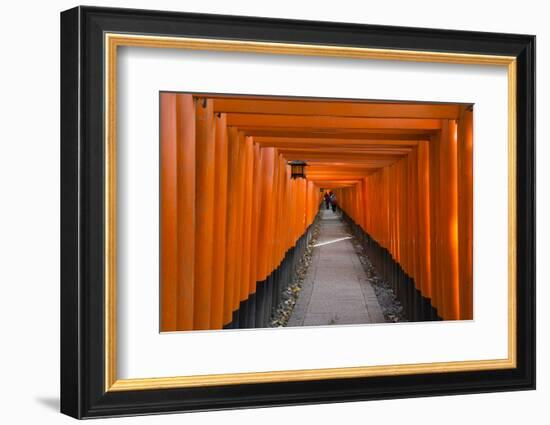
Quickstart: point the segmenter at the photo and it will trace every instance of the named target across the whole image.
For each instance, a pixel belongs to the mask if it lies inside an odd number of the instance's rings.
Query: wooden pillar
[[[161,165],[160,185],[161,189],[160,220],[160,270],[161,292],[161,331],[189,330],[193,329],[194,296],[195,210],[195,115],[193,96],[164,93],[161,96],[161,138],[160,145]]]
[[[445,243],[447,255],[446,261],[447,269],[447,274],[446,283],[448,283],[446,294],[447,308],[447,319],[455,320],[459,318],[459,293],[458,240],[458,193],[457,170],[457,125],[455,120],[446,120],[446,125],[447,137],[442,150],[446,165],[444,170],[442,166],[443,175],[447,183],[447,190],[443,193],[445,205],[445,210],[447,214],[445,226]]]
[[[261,206],[262,189],[261,149],[259,145],[255,143],[253,145],[253,175],[252,218],[251,249],[250,272],[250,285],[249,292],[253,295],[256,291],[256,283],[258,280],[258,248],[260,243],[263,243],[263,239],[259,233]]]
[[[419,290],[421,289],[418,270],[418,263],[419,259],[417,243],[418,229],[418,212],[419,208],[418,197],[418,174],[417,170],[418,164],[417,149],[413,148],[407,159],[408,165],[407,173],[408,191],[408,219],[407,252],[407,266],[409,270],[409,275],[414,278],[416,288]]]
[[[243,206],[245,202],[245,159],[246,153],[244,136],[241,131],[229,136],[235,138],[235,142],[238,146],[238,151],[236,169],[236,195],[233,201],[233,208],[236,209],[236,222],[235,245],[235,249],[237,253],[234,259],[235,265],[234,269],[233,288],[233,303],[232,305],[233,311],[237,311],[240,306],[242,286],[243,270],[243,260],[242,253],[244,237],[244,225]]]
[[[161,106],[160,151],[161,170],[160,179],[161,194],[160,225],[160,262],[161,306],[160,325],[161,331],[177,331],[178,270],[177,255],[177,216],[178,205],[177,188],[177,131],[176,94],[162,93],[160,99]]]
[[[245,301],[248,297],[250,293],[250,277],[251,247],[253,198],[253,189],[254,151],[252,138],[247,136],[244,140],[244,151],[242,157],[242,161],[244,161],[244,174],[243,181],[244,199],[241,212],[243,218],[242,229],[243,227],[242,257],[240,301]]]
[[[212,290],[212,294],[210,324],[210,329],[221,329],[225,323],[223,315],[224,311],[225,279],[227,207],[227,197],[228,189],[227,185],[228,169],[228,150],[226,114],[217,114],[215,117],[216,128],[215,135],[215,185],[214,206],[215,210],[214,221],[213,263]]]
[[[440,230],[442,226],[440,225],[441,209],[440,178],[440,164],[439,155],[441,135],[437,134],[432,136],[429,144],[430,180],[430,209],[431,213],[430,230],[430,245],[432,293],[432,304],[437,310],[438,314],[441,318],[443,313],[442,298],[442,284],[444,277],[442,270],[442,262],[439,258],[442,252]]]
[[[277,248],[277,223],[279,219],[277,212],[279,205],[279,201],[278,197],[279,191],[279,166],[280,156],[276,148],[275,153],[274,160],[272,165],[273,169],[273,184],[270,196],[272,199],[270,217],[270,236],[267,242],[269,245],[269,255],[268,274],[272,272],[277,266],[278,255]]]
[[[419,218],[419,234],[418,241],[419,251],[418,255],[422,258],[420,269],[421,281],[421,290],[423,295],[428,298],[432,299],[431,276],[430,234],[430,174],[429,149],[427,141],[421,141],[418,146],[418,158],[419,162],[418,171],[419,197],[419,208],[418,212]]]
[[[259,234],[263,236],[258,245],[258,276],[260,281],[264,280],[268,275],[270,265],[268,260],[269,250],[269,239],[271,236],[270,228],[272,203],[272,197],[273,175],[274,177],[273,169],[275,150],[274,148],[262,148],[261,153],[262,183],[262,193],[260,221],[259,230]]]
[[[296,180],[290,179],[290,172],[287,167],[287,176],[290,180],[289,181],[289,193],[290,191],[289,204],[290,202],[289,209],[290,221],[288,233],[287,238],[289,245],[294,245],[296,241],[297,227],[297,204],[296,206],[297,198],[297,193]]]
[[[194,329],[209,329],[211,313],[213,250],[214,234],[214,186],[215,172],[214,168],[215,160],[215,123],[212,104],[212,100],[201,98],[196,101],[196,227],[195,254],[195,288]]]
[[[237,252],[237,218],[240,213],[236,200],[238,191],[238,172],[239,155],[238,132],[236,128],[232,127],[228,127],[228,167],[227,190],[228,194],[227,205],[226,232],[226,256],[225,271],[224,294],[224,306],[223,321],[224,325],[228,324],[232,321],[235,272]]]
[[[445,321],[459,318],[458,275],[458,253],[457,158],[456,122],[448,120],[442,120],[442,128],[439,135],[432,139],[430,150],[431,210],[433,214],[433,219],[430,225],[432,234],[431,265],[435,271],[432,275],[432,285],[433,297],[439,314]]]
[[[460,237],[459,242],[459,269],[460,319],[465,320],[469,320],[473,319],[473,263],[472,259],[473,251],[473,134],[473,113],[471,109],[467,109],[462,112],[458,125],[458,144],[457,148],[458,174],[458,233]]]
[[[192,330],[194,326],[195,259],[195,218],[196,174],[195,115],[195,103],[191,95],[185,94],[178,94],[176,103],[178,119],[178,152],[177,156],[178,168],[178,261],[179,268],[178,273],[179,288],[178,293],[178,330]]]

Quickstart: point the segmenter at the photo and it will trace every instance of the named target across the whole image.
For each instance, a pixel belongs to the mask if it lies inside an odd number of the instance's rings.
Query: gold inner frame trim
[[[104,131],[105,163],[105,276],[105,329],[105,366],[104,373],[105,391],[125,391],[260,383],[401,375],[506,369],[515,368],[517,364],[516,342],[517,336],[516,308],[517,304],[516,295],[516,143],[516,57],[505,56],[348,47],[300,44],[171,37],[106,33],[104,38],[105,56],[105,84],[104,88],[105,102],[105,127]],[[333,57],[400,61],[502,66],[507,67],[508,77],[508,357],[504,359],[425,363],[262,372],[127,379],[117,379],[116,325],[116,146],[117,50],[119,46],[239,52],[270,54]]]

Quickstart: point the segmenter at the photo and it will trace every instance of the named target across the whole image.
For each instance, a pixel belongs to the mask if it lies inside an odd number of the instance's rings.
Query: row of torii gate
[[[334,191],[344,215],[386,277],[392,281],[412,320],[472,319],[472,109],[471,105],[403,102],[385,102],[250,96],[161,93],[161,331],[266,326],[281,290],[292,276],[294,265],[305,247],[325,189]],[[306,161],[305,179],[291,179],[290,161]]]

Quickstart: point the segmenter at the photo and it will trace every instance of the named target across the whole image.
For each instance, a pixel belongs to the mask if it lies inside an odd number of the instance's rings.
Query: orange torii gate
[[[321,195],[312,181],[290,180],[290,169],[285,158],[273,147],[261,147],[236,127],[228,126],[226,114],[214,112],[211,99],[194,99],[192,95],[163,93],[161,97],[161,260],[161,330],[219,329],[232,323],[243,306],[281,265],[285,258],[307,231],[316,216]],[[265,308],[260,313],[269,318]],[[262,317],[262,326],[267,322]]]
[[[472,316],[472,112],[464,105],[317,100],[310,99],[222,96],[162,93],[160,97],[161,111],[160,239],[161,331],[266,326],[281,284],[291,275],[295,258],[301,256],[321,202],[320,187],[335,190],[341,208],[374,257],[384,258],[383,268],[392,270],[387,278],[403,280],[408,296],[401,301],[412,305],[420,299],[432,310],[430,315],[446,319],[468,319]],[[307,179],[292,180],[287,162],[294,159],[308,160]],[[419,319],[427,317],[421,308],[409,307]]]
[[[472,193],[472,111],[465,109],[458,120],[442,120],[441,131],[431,137],[430,141],[421,141],[406,157],[359,180],[351,187],[335,189],[341,208],[360,231],[365,233],[377,250],[384,252],[388,260],[392,260],[401,267],[405,279],[409,279],[418,293],[430,303],[439,317],[446,320],[459,319],[473,319],[472,272],[472,230],[473,226]],[[379,264],[379,269],[385,269],[388,279],[395,271],[386,265]],[[370,249],[372,256],[381,256]]]

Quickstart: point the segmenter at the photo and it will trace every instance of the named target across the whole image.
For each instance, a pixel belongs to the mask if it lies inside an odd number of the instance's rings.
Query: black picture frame
[[[77,7],[61,13],[61,412],[76,418],[81,418],[321,403],[535,389],[535,37],[530,35],[474,32],[229,16],[90,7]],[[104,291],[104,151],[104,36],[105,32],[129,33],[321,45],[513,56],[517,58],[517,336],[517,367],[512,369],[288,382],[111,392],[105,392]]]

